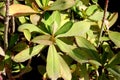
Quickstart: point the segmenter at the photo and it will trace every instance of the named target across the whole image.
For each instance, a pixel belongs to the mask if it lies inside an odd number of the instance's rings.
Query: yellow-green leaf
[[[35,13],[39,13],[35,11],[29,6],[20,4],[13,4],[9,6],[9,15],[12,16],[16,16],[27,15]]]
[[[26,49],[22,51],[16,55],[15,56],[13,59],[15,62],[23,62],[31,58],[39,53],[44,47],[44,45],[36,45],[38,46],[31,47]]]
[[[28,29],[24,29],[23,32],[25,37],[29,42],[31,38],[31,34],[29,30]]]

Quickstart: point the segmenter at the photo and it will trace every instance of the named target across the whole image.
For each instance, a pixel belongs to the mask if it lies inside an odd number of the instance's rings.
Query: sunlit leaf
[[[60,71],[59,60],[59,56],[54,45],[50,45],[49,48],[47,58],[47,64],[46,68],[48,76],[53,80],[57,80],[57,77],[58,79],[60,75]]]
[[[59,57],[60,65],[59,64],[61,76],[64,80],[71,80],[71,78],[72,78],[70,69],[67,64],[60,55]]]
[[[14,58],[13,56],[13,60],[16,62],[23,62],[31,58],[39,53],[44,47],[44,45],[36,45],[38,46],[31,47],[24,50],[20,52],[16,55],[15,56]]]
[[[99,56],[96,49],[93,44],[91,44],[88,40],[83,37],[82,37],[78,36],[80,37],[75,37],[77,43],[79,47],[85,50],[88,54],[90,56],[94,59],[98,61],[100,60],[99,57]]]
[[[88,7],[86,11],[86,14],[89,16],[93,14],[98,7],[97,5],[92,5]]]
[[[68,32],[70,28],[71,28],[73,24],[70,20],[69,22],[67,22],[54,34],[56,35],[63,34],[67,32],[67,30]]]
[[[38,6],[41,8],[43,7],[41,0],[35,0]]]
[[[109,19],[109,27],[110,27],[117,21],[118,17],[118,13],[116,12],[114,13],[112,13]]]
[[[12,16],[16,16],[27,15],[35,13],[39,13],[35,11],[30,7],[26,5],[18,4],[12,4],[11,6],[10,4],[9,11],[9,15]]]
[[[25,29],[23,31],[25,37],[29,42],[31,38],[31,34],[29,30]]]
[[[109,31],[109,37],[114,43],[117,47],[120,47],[120,33],[119,32]]]
[[[102,11],[96,10],[98,11],[94,11],[96,12],[88,18],[95,21],[99,21],[103,19],[103,16],[104,12]],[[109,16],[109,13],[107,11],[106,18]]]
[[[71,28],[70,30],[63,34],[58,35],[57,37],[62,37],[75,36],[79,36],[87,32],[90,28],[90,23],[85,21],[81,21],[74,23]]]
[[[3,56],[4,58],[5,54],[4,50],[0,47],[0,56]]]
[[[34,15],[30,15],[30,21],[35,25],[37,25],[40,19],[40,16],[36,14],[32,14]]]
[[[51,36],[49,35],[40,35],[42,36],[38,36],[32,39],[31,42],[41,44],[46,45],[50,45],[54,43],[51,41]]]
[[[44,34],[46,32],[44,32],[38,27],[33,24],[28,23],[24,23],[26,24],[23,24],[18,27],[18,31],[22,32],[26,29],[30,31],[30,32],[34,32],[43,33]]]
[[[75,1],[73,0],[57,0],[51,5],[50,6],[48,9],[49,10],[63,10],[67,9],[71,7],[75,4]]]

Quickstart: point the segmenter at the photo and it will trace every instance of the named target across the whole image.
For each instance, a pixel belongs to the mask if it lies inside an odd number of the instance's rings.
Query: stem
[[[109,0],[106,0],[105,3],[104,13],[102,21],[100,33],[98,39],[98,48],[101,44],[101,39],[104,28],[104,24],[106,19],[106,16],[108,5]]]
[[[6,51],[8,47],[8,34],[9,22],[9,9],[10,1],[8,0],[6,0],[6,15],[4,25],[5,25],[4,34],[4,50]]]

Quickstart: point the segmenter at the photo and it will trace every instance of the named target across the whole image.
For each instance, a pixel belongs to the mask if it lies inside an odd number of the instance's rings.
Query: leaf
[[[48,76],[53,80],[57,80],[58,77],[59,79],[60,73],[60,68],[59,64],[60,66],[59,61],[59,56],[54,46],[55,45],[50,45],[48,51],[47,60],[47,64],[46,68]]]
[[[1,56],[5,57],[5,53],[3,49],[0,47],[0,56]]]
[[[72,27],[73,23],[70,21],[66,22],[55,34],[55,35],[64,34],[65,33]]]
[[[90,59],[90,56],[85,55],[88,54],[83,50],[79,49],[81,48],[76,48],[75,46],[69,45],[59,39],[56,39],[56,43],[60,49],[62,51],[67,53],[67,55],[68,55],[72,58],[80,63],[84,63],[89,61],[87,60]]]
[[[24,23],[26,24],[23,24],[18,27],[18,31],[22,32],[26,29],[30,31],[31,32],[36,32],[45,34],[47,34],[38,27],[33,24],[28,23]]]
[[[109,60],[109,63],[108,61],[109,66],[112,66],[120,64],[120,52],[116,54]]]
[[[103,19],[103,16],[104,12],[102,11],[96,10],[98,11],[94,11],[96,12],[88,18],[95,21],[99,21]],[[109,16],[109,13],[107,11],[106,18]]]
[[[119,32],[109,31],[108,35],[109,33],[109,37],[114,43],[117,47],[120,47],[120,33]]]
[[[41,8],[43,7],[41,0],[35,0],[38,6]]]
[[[16,55],[15,56],[13,59],[15,62],[23,62],[31,58],[39,53],[44,47],[44,45],[36,45],[38,46],[31,47],[24,50],[20,52]]]
[[[112,66],[106,69],[113,74],[115,76],[119,77],[120,79],[120,66],[118,65],[114,65],[116,66]]]
[[[85,50],[88,54],[88,55],[92,57],[92,59],[94,59],[98,61],[100,61],[99,56],[95,47],[94,48],[94,44],[93,46],[89,41],[84,38],[80,36],[79,37],[75,37],[77,43],[79,47]]]
[[[113,26],[113,24],[117,21],[118,17],[118,13],[117,12],[113,12],[115,13],[112,13],[109,19],[109,27]]]
[[[40,35],[42,36],[38,36],[32,39],[31,42],[41,44],[46,45],[50,45],[54,43],[51,41],[51,36],[49,35]]]
[[[26,43],[27,42],[21,41],[17,43],[13,48],[14,51],[19,52],[29,47],[28,46]]]
[[[86,11],[86,14],[89,16],[93,14],[94,12],[98,7],[97,5],[92,5],[88,7]]]
[[[36,14],[32,14],[34,15],[30,15],[30,21],[33,23],[31,24],[37,25],[40,19],[40,16]]]
[[[19,4],[13,4],[9,6],[9,15],[11,16],[15,16],[28,15],[36,13],[39,13],[35,11],[30,7],[25,5]]]
[[[31,34],[29,30],[25,29],[23,31],[25,37],[29,42],[31,38]]]
[[[75,4],[75,1],[73,0],[56,0],[53,4],[49,6],[48,10],[63,10],[67,9],[71,7]]]
[[[79,36],[87,32],[90,28],[90,23],[85,21],[80,21],[75,23],[74,23],[70,30],[63,34],[58,35],[57,37],[62,37],[75,36]]]
[[[59,64],[60,68],[61,77],[65,80],[71,80],[71,78],[72,78],[70,69],[67,64],[60,55],[59,57],[60,65]]]

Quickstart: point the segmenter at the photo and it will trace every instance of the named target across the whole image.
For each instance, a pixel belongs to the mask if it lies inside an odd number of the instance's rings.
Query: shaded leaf
[[[73,0],[57,0],[51,5],[50,6],[47,10],[63,10],[67,9],[71,7],[75,4],[75,1]]]
[[[57,37],[62,37],[75,36],[79,36],[87,32],[90,28],[90,23],[85,21],[81,21],[74,23],[71,28],[70,30],[63,34],[58,35]]]
[[[35,13],[39,13],[35,11],[30,7],[25,5],[19,4],[13,4],[9,6],[9,15],[11,16],[15,16],[26,15]]]
[[[38,36],[32,39],[31,42],[41,44],[46,45],[50,45],[54,43],[51,41],[51,36],[49,35],[40,35],[42,36]]]
[[[120,66],[117,65],[113,66],[112,66],[106,69],[110,72],[116,77],[116,76],[120,78]]]
[[[114,43],[117,47],[120,47],[120,33],[119,32],[109,31],[109,37]]]
[[[29,30],[25,29],[23,31],[25,37],[29,42],[31,38],[31,34]]]
[[[16,55],[15,56],[13,59],[15,62],[23,62],[31,58],[39,53],[44,47],[44,45],[36,45],[38,46],[31,47],[24,50],[20,52]]]
[[[57,80],[57,77],[58,79],[60,75],[60,71],[59,60],[59,56],[54,46],[55,45],[50,45],[48,51],[47,60],[47,64],[46,68],[48,76],[53,80]]]

